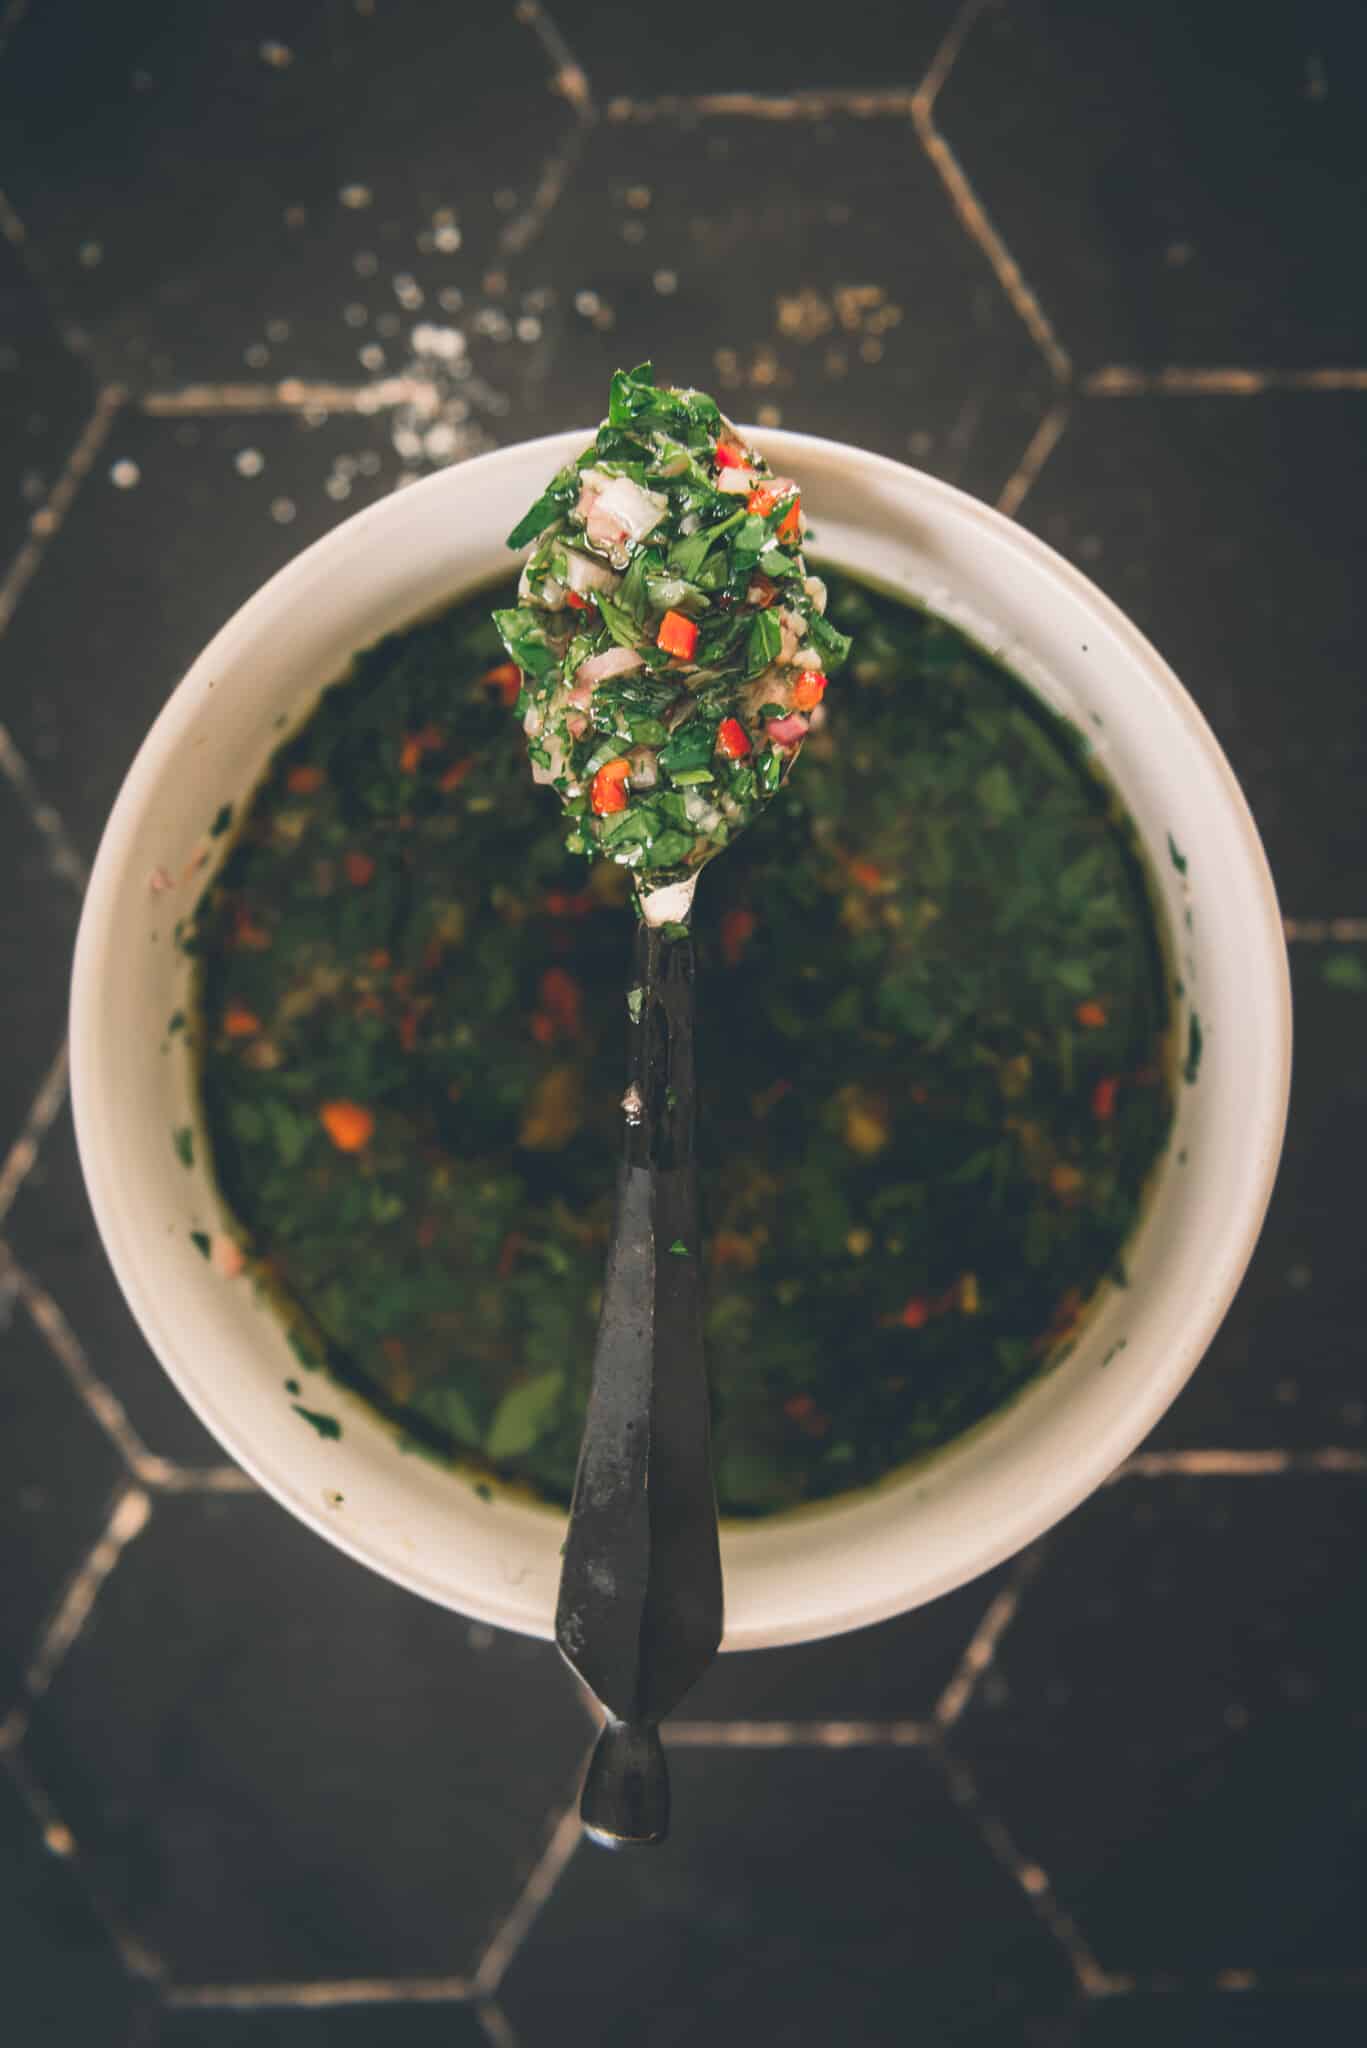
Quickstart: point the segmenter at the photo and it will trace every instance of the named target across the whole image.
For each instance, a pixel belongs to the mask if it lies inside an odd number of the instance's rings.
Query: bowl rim
[[[743,425],[738,430],[765,448],[784,448],[783,462],[800,475],[804,456],[851,467],[867,480],[905,488],[910,478],[931,529],[940,509],[1015,552],[1041,581],[1056,584],[1118,640],[1179,718],[1187,740],[1219,785],[1237,835],[1257,911],[1261,994],[1274,1052],[1260,1094],[1248,1104],[1258,1164],[1232,1195],[1199,1304],[1194,1303],[1181,1340],[1098,1436],[1060,1458],[1058,1483],[1027,1502],[1018,1500],[956,1565],[912,1599],[916,1605],[968,1582],[1029,1544],[1102,1485],[1164,1413],[1202,1359],[1236,1292],[1261,1229],[1280,1160],[1289,1100],[1292,1045],[1291,987],[1283,923],[1271,872],[1248,802],[1211,728],[1171,666],[1118,605],[1046,542],[972,494],[892,458],[826,437]],[[434,474],[340,521],[270,576],[221,625],[172,689],[139,746],[112,806],[91,872],[74,951],[70,1007],[70,1068],[73,1118],[80,1162],[102,1245],[140,1329],[177,1389],[212,1435],[266,1492],[328,1542],[408,1589],[451,1605],[436,1570],[382,1559],[352,1529],[325,1517],[298,1477],[286,1478],[260,1461],[248,1432],[220,1413],[161,1327],[156,1301],[124,1251],[116,1166],[98,1128],[98,951],[117,901],[143,802],[179,745],[195,698],[208,676],[235,658],[237,647],[309,587],[331,551],[398,516],[394,508],[450,490],[452,477],[522,465],[544,452],[547,472],[593,437],[589,427],[524,440]],[[847,1602],[819,1628],[751,1627],[724,1649],[773,1647],[863,1627],[907,1611],[906,1587],[889,1584],[873,1595],[853,1581]],[[462,1596],[460,1611],[527,1633],[526,1616],[492,1586],[479,1606]]]

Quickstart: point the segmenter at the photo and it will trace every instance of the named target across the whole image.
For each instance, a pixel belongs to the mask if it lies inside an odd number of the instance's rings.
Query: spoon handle
[[[590,1394],[560,1583],[555,1635],[562,1654],[606,1710],[606,1722],[585,1781],[580,1812],[588,1834],[611,1846],[660,1841],[668,1831],[669,1790],[657,1726],[713,1661],[722,1633],[723,1601],[703,1348],[701,1267],[694,1154],[694,959],[690,936],[669,937],[641,920],[636,929],[633,985],[629,993],[629,1084],[623,1100],[626,1130]]]

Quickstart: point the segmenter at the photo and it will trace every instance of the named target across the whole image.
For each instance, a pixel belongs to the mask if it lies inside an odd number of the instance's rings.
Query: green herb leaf
[[[295,1412],[305,1419],[323,1439],[338,1439],[342,1434],[340,1422],[331,1415],[310,1409],[297,1402],[291,1404]]]
[[[565,1380],[563,1368],[553,1368],[509,1390],[496,1408],[484,1445],[487,1456],[496,1463],[519,1456],[530,1450],[552,1421],[560,1402]]]
[[[757,613],[751,623],[748,636],[746,658],[746,674],[748,678],[756,676],[777,659],[782,642],[780,621],[770,608]]]
[[[579,473],[573,465],[560,472],[509,534],[505,545],[511,550],[518,550],[534,539],[555,520],[563,516],[577,500],[580,489]]]
[[[194,1136],[191,1127],[185,1126],[176,1129],[172,1135],[173,1148],[181,1164],[187,1168],[192,1168],[194,1163]]]
[[[686,1244],[680,1239],[676,1239],[668,1248],[671,1255],[682,1257],[688,1257],[693,1256]]]
[[[202,1257],[208,1260],[211,1252],[211,1242],[208,1234],[202,1231],[194,1230],[189,1233],[190,1241],[199,1252]]]

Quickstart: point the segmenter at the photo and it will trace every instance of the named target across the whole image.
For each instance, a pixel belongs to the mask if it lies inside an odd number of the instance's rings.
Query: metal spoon
[[[694,954],[688,923],[696,878],[641,899],[634,948],[634,983],[628,994],[628,1084],[623,1099],[624,1143],[590,1396],[565,1548],[556,1619],[556,1640],[564,1657],[605,1709],[606,1719],[584,1783],[580,1814],[589,1837],[606,1846],[658,1843],[669,1831],[669,1783],[658,1725],[712,1663],[723,1633],[723,1596],[703,1347],[701,1266],[694,1153]]]

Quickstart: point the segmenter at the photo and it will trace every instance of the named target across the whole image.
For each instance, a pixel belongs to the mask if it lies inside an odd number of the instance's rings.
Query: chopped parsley
[[[819,723],[826,680],[849,655],[850,638],[825,617],[826,586],[808,573],[801,551],[804,523],[797,482],[773,475],[759,450],[746,444],[706,393],[657,386],[650,363],[613,376],[608,414],[592,444],[553,480],[508,537],[510,549],[533,544],[519,583],[518,603],[495,611],[494,622],[523,684],[515,699],[536,781],[554,786],[573,817],[567,848],[632,869],[643,893],[681,881],[730,842],[779,790],[812,726]]]

